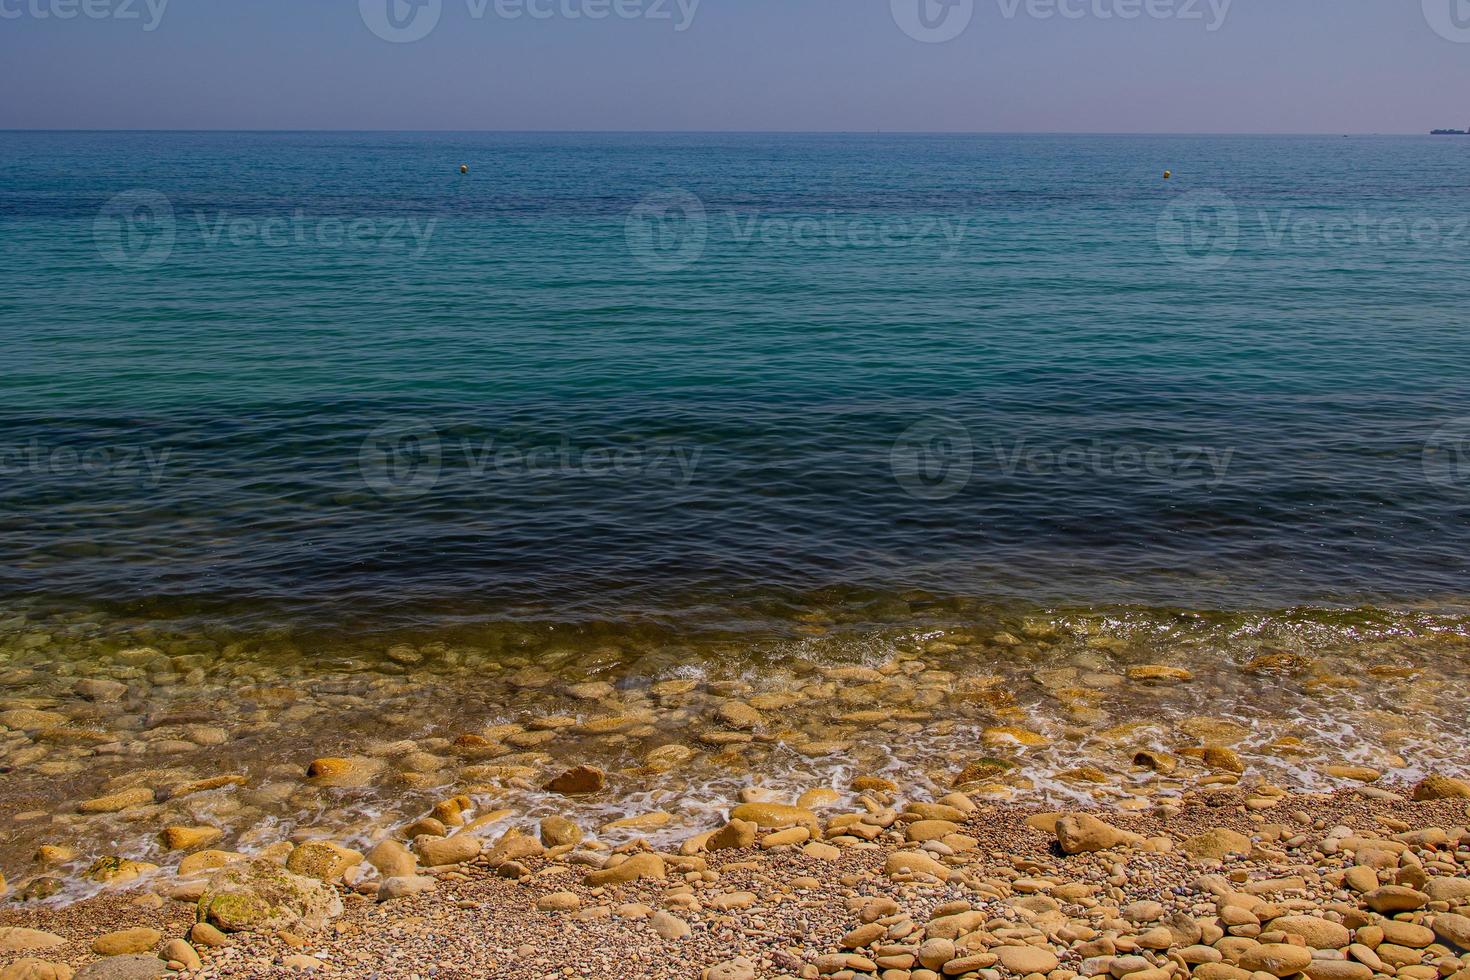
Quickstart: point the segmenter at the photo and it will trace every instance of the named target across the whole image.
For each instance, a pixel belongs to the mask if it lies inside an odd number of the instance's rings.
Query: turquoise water
[[[195,614],[250,623],[397,624],[506,617],[737,623],[803,597],[964,596],[1042,604],[1276,608],[1301,604],[1461,606],[1470,554],[1470,230],[1470,142],[1421,138],[675,135],[0,133],[0,357],[0,601],[11,607],[103,607],[131,615]]]

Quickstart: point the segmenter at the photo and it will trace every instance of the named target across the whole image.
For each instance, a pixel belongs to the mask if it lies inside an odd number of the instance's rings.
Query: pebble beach
[[[862,779],[858,810],[766,802],[741,803],[724,826],[664,853],[640,842],[609,849],[568,820],[547,819],[535,836],[514,830],[483,838],[473,815],[451,835],[384,841],[366,855],[328,842],[284,843],[255,858],[139,888],[121,887],[58,911],[9,906],[0,918],[0,971],[7,980],[54,978],[231,977],[637,978],[967,980],[1107,978],[1233,980],[1433,980],[1470,977],[1470,784],[1436,776],[1409,790],[1266,797],[1220,782],[1146,814],[1057,813],[1020,805],[983,804],[958,791],[933,801],[900,801],[881,779]]]
[[[728,658],[631,635],[570,639],[526,629],[479,646],[442,639],[270,658],[266,646],[100,627],[97,619],[30,620],[7,635],[1,722],[4,901],[0,903],[0,979],[179,977],[514,977],[883,978],[1217,980],[1437,980],[1470,967],[1470,785],[1465,779],[1460,621],[1431,615],[1336,628],[1327,614],[1305,614],[1289,626],[1315,638],[1312,654],[1284,647],[1282,619],[1241,643],[1243,617],[1108,613],[947,622],[916,600],[906,623],[856,644],[835,611],[800,613],[790,639],[756,657]]]

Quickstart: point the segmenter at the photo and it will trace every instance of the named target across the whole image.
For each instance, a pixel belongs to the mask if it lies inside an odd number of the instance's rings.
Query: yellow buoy
[[[466,174],[469,172],[469,168],[467,164],[462,164],[459,169],[461,174]]]
[[[1163,178],[1167,180],[1172,177],[1172,171],[1166,170],[1163,174]]]

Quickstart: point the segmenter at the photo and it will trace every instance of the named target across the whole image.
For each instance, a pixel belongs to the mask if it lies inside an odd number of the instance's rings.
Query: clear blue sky
[[[437,25],[419,41],[391,44],[370,31],[362,6],[399,4],[400,23],[422,26],[404,0],[165,0],[106,0],[0,0],[0,128],[146,128],[716,130],[1202,132],[1422,132],[1437,125],[1470,125],[1470,0],[1233,0],[1216,30],[1208,30],[1224,0],[949,0],[974,5],[967,29],[946,43],[924,43],[907,35],[892,4],[916,6],[921,0],[700,0],[686,31],[679,0],[440,0]],[[931,23],[951,28],[965,12],[925,0]],[[545,4],[550,18],[505,17],[522,3]],[[657,3],[670,19],[641,16]]]

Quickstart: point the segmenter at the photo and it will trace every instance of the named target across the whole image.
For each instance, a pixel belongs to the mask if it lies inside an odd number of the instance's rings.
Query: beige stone
[[[755,822],[738,819],[732,819],[726,826],[718,830],[706,840],[706,849],[712,851],[750,848],[755,846],[760,828]]]
[[[484,842],[480,837],[461,833],[453,837],[443,838],[420,838],[415,841],[415,848],[423,865],[427,867],[435,867],[462,864],[475,859],[483,852]]]
[[[1240,964],[1242,968],[1255,972],[1262,972],[1277,977],[1286,977],[1300,972],[1312,962],[1313,958],[1310,950],[1305,947],[1278,943],[1268,943],[1246,949],[1240,957]]]
[[[174,939],[165,945],[162,956],[167,961],[177,962],[183,965],[186,970],[198,970],[202,968],[202,960],[193,946],[181,939]]]
[[[192,851],[209,847],[223,838],[223,831],[218,828],[206,826],[191,827],[181,826],[169,826],[160,833],[160,841],[166,850],[175,851]]]
[[[286,862],[287,869],[293,873],[329,883],[339,883],[348,870],[363,862],[364,857],[360,852],[326,841],[311,841],[300,844],[292,851]]]
[[[760,839],[760,847],[767,850],[784,846],[795,846],[803,843],[811,837],[811,831],[805,827],[795,827],[770,833]]]
[[[1373,970],[1363,964],[1350,960],[1336,960],[1314,959],[1303,971],[1310,980],[1372,980]]]
[[[65,945],[66,940],[59,936],[48,932],[26,928],[0,927],[0,954],[49,950]]]
[[[1059,958],[1049,949],[1033,946],[1003,945],[991,951],[996,955],[1001,966],[1013,973],[1024,975],[1037,973],[1046,974],[1057,968],[1059,964]]]
[[[232,943],[225,934],[215,927],[206,923],[195,923],[190,930],[190,938],[193,944],[213,948],[224,948]]]
[[[152,928],[137,928],[105,934],[92,941],[91,948],[94,953],[103,956],[114,956],[149,952],[155,949],[162,939],[162,934]]]
[[[1279,917],[1271,922],[1270,928],[1303,938],[1308,946],[1318,949],[1343,949],[1350,943],[1351,937],[1348,929],[1340,924],[1316,916],[1300,915]]]
[[[1139,835],[1121,830],[1089,814],[1077,813],[1063,816],[1056,821],[1055,830],[1059,845],[1065,854],[1090,853],[1125,846],[1131,846],[1141,843],[1142,839]]]
[[[606,786],[606,773],[599,768],[587,765],[580,765],[563,772],[546,783],[543,788],[547,791],[569,796],[576,795],[590,795],[600,791]]]
[[[1430,900],[1428,895],[1413,889],[1401,886],[1383,886],[1363,896],[1364,901],[1372,910],[1385,915],[1391,915],[1401,912],[1412,911],[1423,907]]]
[[[581,898],[572,892],[557,892],[543,896],[537,900],[536,906],[539,911],[554,912],[567,912],[577,910],[581,905]]]
[[[580,844],[584,838],[584,833],[578,825],[569,819],[555,815],[544,818],[540,824],[540,838],[547,848]]]
[[[379,873],[384,878],[403,877],[416,875],[418,868],[417,858],[400,841],[385,839],[377,844],[367,855],[366,859]]]
[[[155,798],[153,791],[145,787],[135,787],[85,801],[78,806],[78,812],[84,814],[93,814],[116,813],[135,807],[152,804]]]
[[[1470,799],[1470,782],[1435,774],[1424,778],[1413,788],[1412,798],[1417,801],[1431,801],[1447,799]]]
[[[24,958],[0,969],[0,980],[72,980],[73,972],[69,966],[62,964],[49,962],[34,958]]]
[[[663,939],[667,941],[675,941],[688,937],[692,931],[688,923],[668,912],[660,910],[648,917],[649,924],[653,931]]]
[[[229,864],[245,860],[245,855],[233,852],[214,850],[205,850],[190,854],[181,861],[177,872],[181,877],[185,877],[208,871],[216,870]]]
[[[1436,915],[1433,922],[1433,930],[1441,939],[1458,947],[1463,950],[1470,951],[1470,918],[1464,915],[1449,913]]]
[[[930,875],[942,881],[947,881],[951,873],[946,867],[933,858],[923,853],[908,851],[892,853],[886,860],[884,870],[887,875],[920,873]]]
[[[804,826],[814,829],[819,827],[818,817],[811,811],[798,807],[773,803],[746,803],[734,808],[731,814],[731,818],[755,823],[761,830],[780,830],[795,826]]]
[[[648,879],[657,880],[664,880],[667,876],[665,863],[659,855],[645,852],[630,856],[627,860],[615,866],[594,871],[587,875],[584,882],[587,887],[599,887],[612,884],[619,884]]]
[[[1251,840],[1241,833],[1225,828],[1215,828],[1204,833],[1189,838],[1182,842],[1181,849],[1191,857],[1200,860],[1204,859],[1221,860],[1227,855],[1249,853],[1251,846]]]

